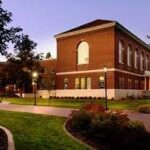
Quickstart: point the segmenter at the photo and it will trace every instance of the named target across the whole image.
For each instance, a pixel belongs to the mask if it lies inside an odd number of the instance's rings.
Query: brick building
[[[94,21],[70,30],[56,35],[55,37],[57,42],[57,50],[56,85],[56,96],[83,96],[104,97],[105,91],[103,86],[105,81],[104,74],[104,67],[107,67],[107,78],[108,98],[117,98],[126,97],[130,95],[137,96],[141,95],[143,91],[150,89],[150,84],[149,80],[150,72],[150,47],[144,42],[131,32],[116,21],[98,20]]]

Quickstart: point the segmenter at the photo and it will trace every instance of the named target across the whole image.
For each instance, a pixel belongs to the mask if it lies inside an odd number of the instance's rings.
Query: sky
[[[146,37],[147,34],[150,34],[150,0],[3,0],[3,8],[13,13],[12,21],[11,26],[18,26],[23,28],[23,33],[29,35],[31,39],[38,43],[36,50],[37,53],[44,52],[44,53],[51,52],[52,57],[56,58],[56,42],[54,36],[58,33],[60,33],[70,29],[81,25],[97,19],[116,20],[127,28],[136,35],[145,41],[150,43]],[[4,61],[6,59],[0,56],[0,61]],[[10,47],[8,51],[12,52],[13,47]]]

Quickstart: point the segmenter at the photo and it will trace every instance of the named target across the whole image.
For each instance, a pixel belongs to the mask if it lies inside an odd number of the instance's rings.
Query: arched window
[[[129,44],[127,51],[127,65],[130,66],[132,65],[132,50],[130,45]]]
[[[134,60],[135,68],[138,68],[138,58],[139,60],[138,50],[135,50],[135,53],[134,58],[135,56]]]
[[[149,70],[149,56],[147,54],[146,59],[146,70]]]
[[[78,64],[88,64],[89,62],[89,46],[87,42],[82,42],[78,45],[77,52],[78,56],[77,57]]]
[[[144,68],[144,55],[145,54],[141,53],[140,58],[140,69],[143,70]]]
[[[124,61],[124,45],[122,41],[119,41],[119,63],[122,63],[123,65]]]

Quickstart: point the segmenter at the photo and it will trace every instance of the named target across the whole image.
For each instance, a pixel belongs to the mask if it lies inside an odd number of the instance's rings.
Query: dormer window
[[[84,41],[85,42],[81,42],[78,46],[77,51],[77,59],[78,65],[84,64],[88,64],[89,62],[89,47],[88,43]]]

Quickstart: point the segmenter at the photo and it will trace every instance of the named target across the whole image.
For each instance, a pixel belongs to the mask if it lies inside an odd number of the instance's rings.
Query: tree
[[[33,71],[37,71],[40,72],[41,70],[41,68],[38,62],[40,60],[41,56],[41,54],[35,54],[34,49],[36,48],[37,44],[33,41],[30,39],[28,35],[21,35],[16,41],[14,48],[15,55],[11,55],[8,59],[8,64],[10,65],[7,65],[5,73],[6,72],[8,72],[8,80],[9,84],[16,84],[17,88],[19,88],[23,90],[25,92],[31,92],[32,86],[32,77],[31,75]]]
[[[51,53],[49,51],[46,55],[46,59],[52,58],[51,57]]]
[[[18,27],[16,28],[12,27],[8,27],[8,26],[12,21],[12,13],[7,11],[8,10],[4,10],[2,7],[2,1],[0,0],[0,54],[7,56],[8,55],[7,51],[6,51],[8,47],[8,43],[10,42],[15,43],[15,42],[19,37],[20,36],[16,34],[19,33],[22,29]]]
[[[46,73],[43,73],[43,75],[41,79],[41,85],[42,89],[48,90],[49,94],[50,97],[50,92],[55,89],[55,68],[50,68],[52,69],[48,69],[44,72]]]

